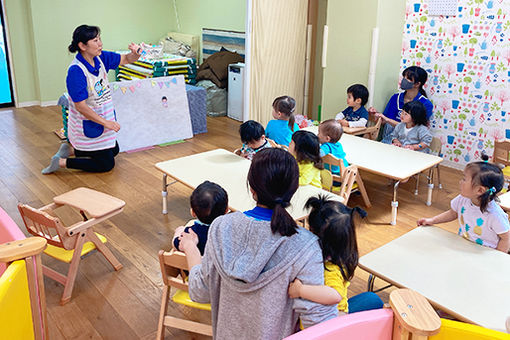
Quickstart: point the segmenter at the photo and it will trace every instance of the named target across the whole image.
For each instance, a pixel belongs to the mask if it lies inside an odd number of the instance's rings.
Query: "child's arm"
[[[295,279],[289,286],[289,294],[290,298],[301,298],[325,305],[329,305],[338,304],[342,300],[342,296],[333,288],[323,285],[303,285],[299,279]]]
[[[501,234],[498,234],[499,240],[498,244],[496,249],[501,251],[505,253],[508,253],[510,250],[510,231],[508,231]]]
[[[458,216],[457,212],[451,209],[448,210],[442,213],[431,218],[422,218],[417,221],[417,225],[419,226],[426,225],[431,225],[448,222],[452,221],[458,218]]]
[[[404,146],[404,148],[410,149],[416,151],[423,150],[429,147],[430,146],[424,143],[425,142],[421,142],[417,144],[409,144]]]
[[[392,144],[399,147],[402,147],[402,143],[396,138],[395,137],[392,141]]]
[[[180,226],[176,228],[172,241],[172,247],[175,249],[180,251],[179,246],[179,238],[182,234],[184,231],[186,227],[184,226]]]

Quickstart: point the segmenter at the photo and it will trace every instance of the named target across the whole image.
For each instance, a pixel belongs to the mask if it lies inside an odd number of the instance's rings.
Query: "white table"
[[[499,201],[500,199],[499,205],[500,203],[501,208],[507,212],[510,212],[510,191],[504,194],[499,196]]]
[[[510,255],[490,248],[481,246],[452,233],[437,227],[419,227],[360,258],[359,266],[370,273],[398,287],[410,288],[425,296],[434,306],[443,310],[463,321],[477,324],[487,328],[504,331],[506,318],[510,315]],[[369,290],[372,290],[374,277],[369,278]]]
[[[428,192],[426,204],[431,206],[433,186],[432,168],[442,161],[440,157],[406,149],[360,137],[347,134],[343,134],[340,141],[347,156],[346,157],[348,162],[355,165],[360,169],[392,179],[396,181],[393,187],[392,216],[391,224],[395,226],[396,220],[398,203],[397,196],[397,190],[400,182],[406,180],[415,175],[425,170],[429,169],[428,182]],[[318,134],[318,129],[317,125],[303,129]]]
[[[167,214],[167,186],[167,175],[173,178],[177,181],[193,189],[206,180],[219,184],[227,191],[230,209],[236,211],[244,211],[252,209],[256,204],[249,190],[247,176],[252,161],[250,161],[233,153],[223,149],[218,149],[205,152],[158,163],[154,166],[163,173],[163,214]],[[343,202],[342,197],[310,185],[307,186],[300,186],[291,201],[291,206],[287,209],[291,215],[296,220],[300,220],[308,215],[308,211],[303,208],[308,198],[322,194],[336,200]]]

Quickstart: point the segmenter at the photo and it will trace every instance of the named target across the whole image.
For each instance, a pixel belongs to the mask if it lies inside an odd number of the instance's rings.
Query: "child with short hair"
[[[347,103],[348,107],[344,110],[336,115],[335,119],[344,127],[366,127],[368,120],[369,116],[368,112],[365,107],[364,107],[368,100],[369,94],[368,89],[364,85],[360,84],[355,84],[350,86],[347,90]]]
[[[458,230],[458,234],[469,240],[481,245],[497,249],[506,253],[510,250],[510,225],[508,216],[496,202],[498,199],[496,195],[503,189],[504,177],[500,168],[494,164],[488,163],[488,156],[483,156],[484,161],[472,162],[465,167],[463,177],[460,183],[460,194],[451,201],[449,210],[442,213],[431,218],[422,218],[417,221],[418,226],[449,222],[458,218],[460,226]]]
[[[318,139],[321,144],[320,149],[320,156],[323,157],[328,154],[331,154],[335,157],[342,160],[345,167],[350,166],[346,159],[346,155],[340,142],[339,141],[343,133],[343,129],[339,122],[334,119],[330,119],[325,121],[324,121],[319,125],[318,132]],[[333,166],[331,170],[329,169],[333,174],[340,174],[340,168],[337,166]]]
[[[355,229],[353,212],[357,213],[362,217],[366,217],[366,212],[358,207],[352,209],[337,201],[330,200],[320,195],[316,197],[310,197],[305,206],[311,209],[308,221],[310,231],[319,237],[324,261],[324,286],[304,285],[297,279],[289,285],[289,297],[294,298],[301,298],[326,305],[337,304],[339,314],[352,313],[367,310],[382,308],[384,303],[374,292],[364,292],[347,300],[347,291],[357,266],[359,257]]]
[[[295,122],[294,114],[296,103],[292,97],[288,96],[282,96],[276,98],[273,102],[272,106],[273,110],[272,113],[274,119],[269,121],[266,127],[265,133],[266,137],[271,139],[278,144],[288,146],[290,143],[292,134],[300,128]]]
[[[289,147],[289,151],[297,160],[299,168],[299,185],[312,185],[322,189],[320,170],[324,169],[323,163],[320,154],[320,146],[318,138],[314,133],[307,131],[302,130],[294,132]]]
[[[203,256],[205,248],[209,227],[210,225],[216,217],[226,214],[228,211],[228,196],[226,191],[218,184],[208,181],[204,181],[195,189],[190,197],[190,212],[192,216],[197,218],[192,226],[181,226],[176,229],[172,243],[174,248],[179,250],[180,240],[182,233],[187,232],[196,234],[198,236],[197,241],[197,246]]]
[[[430,151],[429,147],[432,141],[432,135],[428,127],[428,123],[425,105],[418,101],[413,101],[405,104],[401,116],[401,123],[398,123],[393,131],[391,136],[393,145],[417,151],[428,153]]]
[[[249,120],[241,124],[239,131],[241,139],[243,144],[238,154],[239,155],[249,160],[252,160],[253,156],[259,151],[265,148],[271,147],[270,142],[266,139],[263,126],[259,123],[253,120]]]

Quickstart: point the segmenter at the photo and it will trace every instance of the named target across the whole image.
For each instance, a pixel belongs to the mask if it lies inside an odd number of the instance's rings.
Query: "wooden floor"
[[[199,135],[183,143],[129,154],[121,153],[116,159],[115,170],[104,174],[93,174],[67,170],[44,176],[40,171],[48,164],[50,157],[58,150],[59,140],[52,131],[60,126],[61,114],[58,107],[33,107],[20,109],[4,109],[0,111],[0,205],[19,225],[23,225],[16,207],[19,201],[38,207],[51,201],[54,196],[80,186],[86,186],[118,197],[127,203],[125,211],[95,229],[108,238],[110,248],[125,267],[117,273],[98,252],[90,255],[81,262],[71,302],[64,306],[58,304],[63,288],[60,284],[46,278],[45,284],[47,296],[49,324],[51,339],[154,339],[157,329],[162,283],[157,256],[158,249],[169,249],[174,229],[189,220],[189,197],[191,190],[178,183],[169,187],[169,214],[161,215],[161,173],[152,166],[158,162],[218,148],[233,150],[240,145],[238,133],[239,123],[228,118],[208,118],[208,133]],[[413,195],[415,182],[411,180],[400,188],[398,220],[396,226],[389,226],[391,214],[390,204],[392,190],[385,178],[362,173],[373,207],[368,210],[368,216],[358,227],[358,242],[361,256],[411,230],[419,217],[434,215],[449,208],[449,202],[458,192],[458,182],[461,176],[461,171],[440,167],[444,190],[434,190],[432,206],[426,207],[426,180],[422,177],[419,196]],[[174,315],[207,322],[209,314],[176,305],[171,302],[170,307]],[[367,274],[358,268],[348,293],[353,296],[366,290]],[[202,339],[197,335],[167,328],[166,339]],[[68,267],[45,256],[42,262],[63,271]],[[65,209],[61,216],[65,223],[80,217]],[[354,194],[348,204],[364,206],[361,197]],[[456,221],[442,226],[451,231],[456,231]],[[387,289],[379,294],[387,303],[388,295]],[[376,288],[385,285],[380,281],[376,281]]]

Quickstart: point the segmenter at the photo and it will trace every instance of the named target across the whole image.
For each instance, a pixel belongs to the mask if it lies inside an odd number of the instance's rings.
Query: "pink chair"
[[[371,340],[375,339],[382,340],[391,340],[393,331],[393,311],[388,308],[367,311],[344,315],[327,321],[306,329],[286,338],[286,340],[311,340],[309,339],[322,340],[355,339],[360,340],[364,339]]]
[[[18,227],[17,225],[4,210],[0,208],[0,244],[16,240],[20,240],[25,239],[25,235],[23,233]],[[7,267],[4,263],[0,263],[0,277]]]

